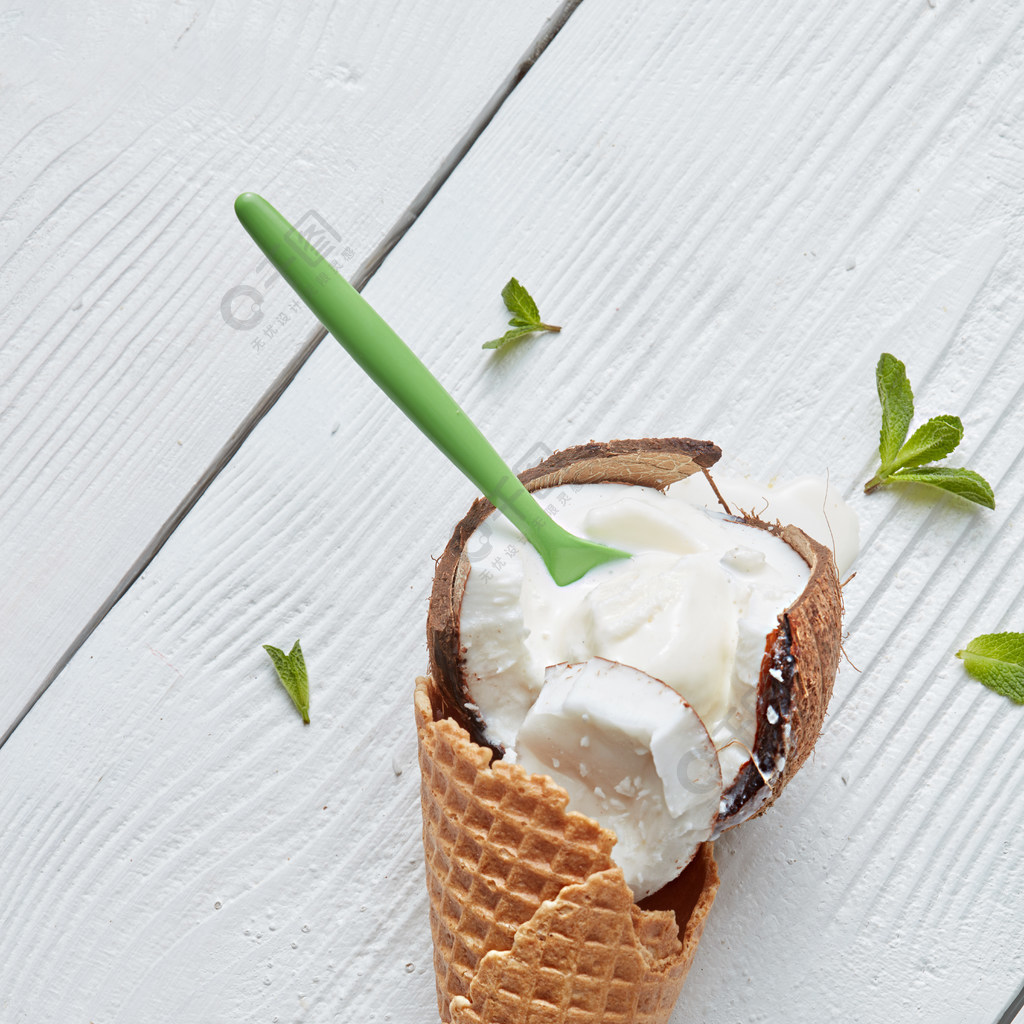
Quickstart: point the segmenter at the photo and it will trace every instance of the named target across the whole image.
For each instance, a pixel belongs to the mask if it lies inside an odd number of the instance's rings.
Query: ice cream
[[[702,841],[712,834],[723,794],[735,781],[755,746],[757,688],[767,639],[780,615],[806,588],[810,569],[802,557],[781,538],[708,506],[718,499],[700,476],[660,490],[614,483],[540,490],[537,496],[570,532],[637,553],[632,559],[602,565],[568,587],[556,586],[536,553],[500,513],[491,514],[468,549],[470,568],[461,607],[461,636],[467,692],[485,725],[487,741],[530,770],[547,774],[570,792],[570,805],[618,833],[617,860],[639,899],[675,877]],[[826,482],[806,479],[771,489],[737,481],[723,490],[750,505],[770,489],[770,503],[789,519],[809,520],[820,534]],[[833,497],[827,522],[842,544],[844,561],[856,552],[856,521],[846,506]],[[705,784],[679,788],[678,764],[697,766]],[[671,744],[665,738],[669,722],[674,723]],[[614,672],[609,661],[632,669]]]

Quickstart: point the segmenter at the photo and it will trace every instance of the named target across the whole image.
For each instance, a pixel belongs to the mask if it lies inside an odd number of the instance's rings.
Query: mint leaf
[[[288,655],[282,650],[269,645],[263,645],[271,659],[280,681],[301,714],[305,724],[309,724],[309,691],[307,670],[299,641],[297,639]]]
[[[882,425],[879,444],[880,468],[864,486],[864,493],[871,493],[883,485],[899,481],[923,483],[950,492],[994,510],[995,500],[991,486],[977,473],[967,469],[942,467],[925,464],[946,458],[959,444],[963,436],[963,426],[959,417],[948,415],[934,417],[918,428],[910,438],[904,442],[914,411],[913,395],[904,364],[889,353],[882,353],[876,368],[876,385],[882,409]]]
[[[1024,704],[1024,633],[1005,633],[980,635],[969,642],[966,648],[955,653],[963,660],[967,671],[976,679],[994,691],[1019,704]]]
[[[919,468],[898,470],[888,478],[888,482],[906,481],[927,484],[950,492],[991,509],[995,509],[995,500],[992,488],[983,477],[969,469],[926,466]]]
[[[525,327],[516,327],[508,331],[501,337],[484,343],[481,347],[485,349],[500,349],[524,336],[532,334],[537,332],[538,328],[534,326],[527,326]]]
[[[914,411],[914,399],[904,364],[889,353],[884,353],[880,356],[876,369],[876,384],[882,411],[882,424],[880,434],[879,452],[883,470],[888,470],[892,465],[906,437]]]
[[[939,416],[931,419],[917,429],[907,442],[901,447],[892,465],[892,469],[917,467],[929,462],[945,459],[958,445],[963,437],[963,426],[961,420],[954,416]]]
[[[501,294],[508,311],[513,314],[508,323],[511,328],[502,337],[483,343],[482,349],[500,349],[521,338],[538,331],[561,332],[561,327],[541,322],[537,305],[527,290],[513,277],[506,284],[502,290]]]
[[[503,288],[501,294],[507,309],[514,317],[520,319],[520,325],[539,324],[540,320],[538,307],[528,291],[520,284],[516,278],[512,277]]]

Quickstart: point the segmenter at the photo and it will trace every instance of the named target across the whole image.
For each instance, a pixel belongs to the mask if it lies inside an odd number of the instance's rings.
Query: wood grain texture
[[[0,640],[13,671],[2,682],[1,738],[136,563],[259,403],[308,347],[315,325],[230,216],[232,198],[247,187],[265,191],[303,230],[315,233],[345,275],[363,279],[392,231],[408,223],[410,209],[518,70],[561,5],[555,0],[428,5],[407,0],[373,4],[351,0],[287,0],[279,4],[200,0],[164,5],[135,0],[124,5],[54,3],[8,8],[1,21],[0,126],[0,532]]]
[[[721,444],[724,471],[824,472],[861,514],[863,553],[846,594],[849,653],[817,751],[769,813],[718,840],[721,888],[674,1021],[995,1023],[1024,979],[1024,828],[1017,803],[1024,781],[1022,710],[968,679],[952,653],[977,632],[1024,628],[1024,298],[1017,282],[1022,253],[1024,11],[1009,2],[853,3],[620,4],[586,0],[370,284],[367,294],[513,461],[535,462],[551,449],[595,438],[684,434]],[[0,1014],[13,1021],[414,1021],[435,1019],[421,859],[410,686],[425,664],[423,629],[432,562],[475,495],[330,344],[322,346],[146,571],[0,750],[0,821],[9,840],[0,856]],[[916,492],[859,493],[872,470],[878,423],[872,367],[883,348],[907,361],[920,416],[959,413],[968,432],[957,458],[988,476],[998,495],[994,514]],[[498,290],[514,272],[564,332],[492,357],[477,347],[504,321]],[[303,729],[258,646],[301,635],[312,678],[312,726]]]

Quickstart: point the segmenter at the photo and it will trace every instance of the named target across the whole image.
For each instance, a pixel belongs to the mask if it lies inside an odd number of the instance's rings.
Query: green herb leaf
[[[501,294],[507,309],[514,317],[520,321],[519,326],[539,325],[540,319],[538,307],[528,291],[520,284],[516,278],[512,277],[503,288]]]
[[[875,475],[863,486],[866,494],[885,484],[902,481],[924,483],[950,492],[994,510],[995,500],[991,486],[977,473],[967,469],[942,467],[925,464],[946,458],[959,444],[963,436],[963,425],[958,417],[949,415],[934,417],[916,430],[909,440],[904,442],[914,411],[913,395],[904,364],[889,353],[883,353],[876,367],[876,383],[882,410],[882,424],[879,447],[881,466]]]
[[[914,411],[914,399],[904,364],[889,353],[884,353],[880,356],[876,369],[876,385],[882,409],[882,424],[880,435],[879,452],[883,471],[890,469],[906,437]]]
[[[1024,704],[1024,633],[1005,633],[980,635],[969,642],[966,648],[955,653],[964,661],[966,670],[976,679],[994,691],[1019,704]]]
[[[502,297],[509,312],[513,314],[508,323],[512,329],[508,331],[500,338],[489,341],[481,346],[485,349],[499,349],[523,337],[539,331],[560,332],[562,327],[541,322],[537,305],[526,289],[513,276],[502,289]]]
[[[484,343],[481,347],[485,349],[500,349],[524,336],[532,334],[537,332],[538,328],[534,326],[528,326],[526,327],[516,327],[508,331],[501,337]]]
[[[888,482],[906,481],[927,484],[950,492],[991,509],[995,509],[995,500],[992,488],[983,477],[969,469],[926,466],[919,468],[898,470],[888,478]]]
[[[297,639],[288,655],[282,650],[269,645],[263,645],[273,663],[279,679],[302,716],[304,723],[309,725],[309,691],[307,670],[299,641]]]
[[[963,425],[958,417],[946,415],[932,418],[916,430],[910,438],[900,449],[891,468],[912,468],[945,458],[958,446],[963,436]]]

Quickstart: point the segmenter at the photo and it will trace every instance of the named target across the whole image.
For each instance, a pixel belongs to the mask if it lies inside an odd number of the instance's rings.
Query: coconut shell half
[[[801,596],[779,616],[777,628],[768,635],[757,690],[757,720],[754,748],[732,785],[724,793],[715,834],[767,809],[810,753],[819,735],[831,694],[841,651],[842,594],[832,553],[796,527],[770,524],[747,514],[736,521],[771,532],[792,547],[810,567],[810,578]],[[528,490],[571,484],[606,482],[634,484],[663,490],[671,484],[712,467],[722,455],[712,442],[681,438],[645,439],[592,443],[559,451],[519,476]],[[468,692],[459,629],[462,599],[471,565],[465,551],[470,538],[494,509],[490,502],[479,498],[456,527],[436,567],[428,615],[427,635],[431,674],[436,683],[442,712],[465,728],[475,743],[490,748],[499,760],[505,751],[488,742],[484,724]]]

